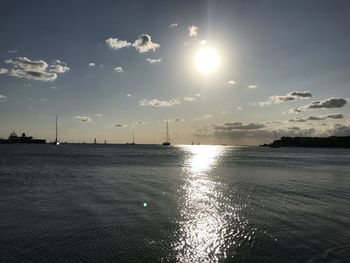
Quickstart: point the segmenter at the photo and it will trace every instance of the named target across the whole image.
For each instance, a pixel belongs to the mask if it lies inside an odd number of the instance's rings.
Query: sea
[[[31,262],[35,263],[68,262],[283,262],[350,262],[350,149],[279,148],[196,145],[179,145],[171,146],[149,145],[95,145],[91,144],[35,145],[0,145],[0,262]]]

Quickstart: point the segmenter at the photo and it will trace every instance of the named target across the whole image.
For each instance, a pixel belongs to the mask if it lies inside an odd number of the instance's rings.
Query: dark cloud
[[[342,98],[331,98],[321,101],[315,101],[308,105],[290,110],[289,112],[301,112],[305,110],[312,109],[318,109],[340,108],[344,106],[348,102],[346,99]]]
[[[160,45],[156,43],[152,42],[151,36],[147,34],[141,34],[137,40],[131,45],[136,48],[136,49],[139,53],[143,53],[147,52],[151,50],[155,51],[156,49],[160,47]]]
[[[5,63],[13,65],[11,69],[1,69],[1,74],[6,74],[10,76],[21,78],[32,79],[43,81],[53,81],[57,79],[57,74],[65,73],[65,72],[69,71],[69,67],[64,63],[58,60],[56,60],[53,64],[49,65],[48,63],[43,60],[31,60],[25,57],[17,57],[17,58],[5,60]]]
[[[256,104],[260,106],[269,106],[272,104],[277,104],[285,102],[292,101],[299,99],[307,99],[312,97],[312,96],[311,92],[307,91],[293,91],[291,92],[290,92],[286,95],[276,95],[270,96],[269,100],[264,102],[257,102]]]

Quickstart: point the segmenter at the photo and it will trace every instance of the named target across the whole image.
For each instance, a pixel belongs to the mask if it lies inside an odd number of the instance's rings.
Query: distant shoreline
[[[329,137],[283,137],[279,140],[276,140],[269,144],[264,144],[259,146],[266,147],[276,148],[283,147],[294,147],[317,148],[350,148],[350,136],[331,136]]]

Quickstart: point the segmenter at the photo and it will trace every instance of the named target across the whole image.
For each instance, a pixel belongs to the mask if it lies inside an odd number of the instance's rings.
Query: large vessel
[[[43,139],[35,139],[31,136],[26,136],[25,132],[24,134],[23,132],[21,136],[17,136],[17,135],[14,130],[7,139],[0,139],[0,144],[11,144],[15,143],[32,144],[45,144],[47,140]]]
[[[170,144],[169,130],[168,126],[168,122],[167,120],[166,127],[166,141],[162,143],[164,144],[162,145],[170,145],[171,143]]]

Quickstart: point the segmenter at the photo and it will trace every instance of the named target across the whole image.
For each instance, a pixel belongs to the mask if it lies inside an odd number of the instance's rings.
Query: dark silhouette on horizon
[[[269,144],[260,145],[262,146],[275,148],[282,147],[302,147],[325,148],[350,148],[350,136],[331,136],[329,137],[283,137],[279,140],[276,140]]]
[[[0,144],[10,144],[17,143],[36,144],[45,144],[47,140],[43,139],[35,139],[31,136],[25,136],[27,135],[23,132],[21,136],[20,137],[18,137],[14,130],[9,136],[8,139],[0,139]]]

